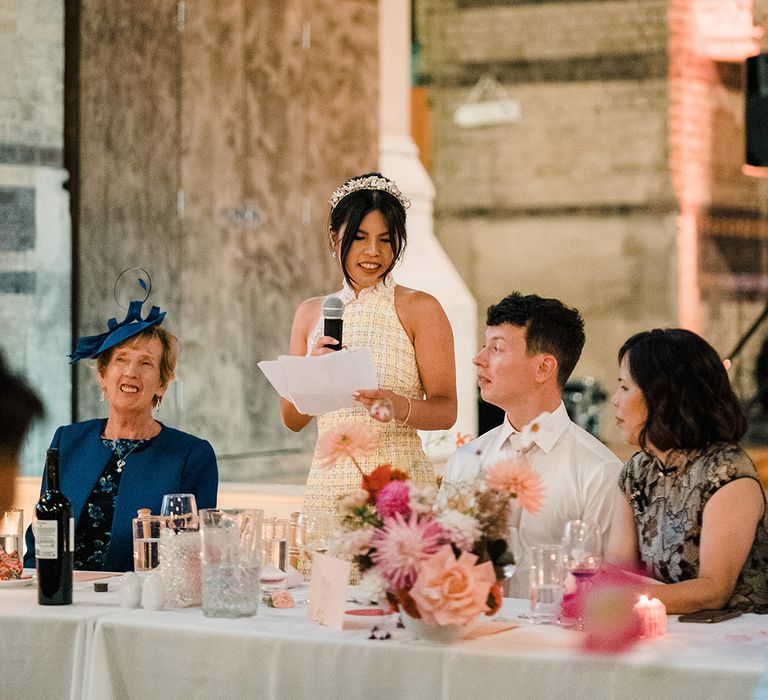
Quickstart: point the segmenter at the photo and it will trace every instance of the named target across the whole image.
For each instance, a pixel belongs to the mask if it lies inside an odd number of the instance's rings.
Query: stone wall
[[[8,0],[0,12],[0,58],[5,69],[0,84],[0,345],[45,397],[48,416],[33,434],[26,472],[39,473],[42,452],[56,425],[72,421],[71,371],[65,356],[72,348],[70,308],[76,309],[76,334],[101,333],[109,316],[123,317],[112,290],[120,270],[136,265],[147,269],[154,284],[150,301],[168,310],[167,327],[183,341],[177,382],[157,418],[210,439],[220,457],[222,478],[232,480],[304,481],[314,434],[312,427],[297,436],[280,425],[277,396],[255,364],[286,351],[294,308],[302,298],[340,288],[341,280],[326,249],[327,194],[352,175],[376,168],[378,161],[378,8],[376,0],[290,0],[280,3],[193,0],[35,1]],[[76,369],[75,420],[106,414],[91,369],[84,362]],[[64,161],[70,170],[71,211],[65,189]],[[73,275],[75,304],[70,305]]]
[[[44,401],[46,416],[35,425],[23,449],[23,472],[39,475],[54,428],[71,420],[71,375],[65,355],[71,350],[70,283],[71,276],[70,223],[63,156],[63,4],[44,0],[5,0],[0,11],[0,63],[3,67],[0,83],[0,347],[13,368],[25,376]]]
[[[98,0],[81,2],[80,135],[80,333],[94,333],[117,311],[111,288],[120,269],[139,264],[153,275],[153,302],[168,310],[167,327],[179,335],[182,345],[177,382],[157,418],[211,440],[218,455],[223,480],[304,481],[314,439],[313,426],[297,435],[281,426],[277,396],[256,365],[287,351],[292,315],[300,299],[338,289],[342,284],[327,250],[326,232],[329,192],[353,174],[375,169],[378,159],[377,88],[377,3],[373,0],[290,0],[280,3],[186,0],[184,21],[179,25],[176,0],[116,0],[108,6]],[[81,370],[78,383],[81,418],[101,412],[92,376]]]

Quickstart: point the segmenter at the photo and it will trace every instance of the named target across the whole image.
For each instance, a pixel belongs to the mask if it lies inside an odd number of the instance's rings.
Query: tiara
[[[410,207],[411,201],[403,194],[395,183],[382,176],[371,175],[367,177],[350,179],[331,194],[329,201],[333,210],[342,199],[353,192],[361,190],[378,190],[387,192],[396,198],[406,210]]]

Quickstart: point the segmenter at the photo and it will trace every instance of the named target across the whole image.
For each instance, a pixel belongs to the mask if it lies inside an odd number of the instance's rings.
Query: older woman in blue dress
[[[207,441],[164,425],[153,416],[174,376],[177,353],[177,338],[160,326],[166,314],[154,306],[145,319],[141,315],[142,301],[133,301],[123,322],[110,319],[106,333],[81,338],[71,358],[73,363],[85,358],[96,359],[95,374],[105,400],[109,402],[109,418],[91,420],[61,427],[56,432],[50,447],[59,448],[61,490],[71,502],[75,519],[75,569],[124,571],[133,569],[131,521],[142,507],[159,514],[163,495],[170,493],[193,493],[200,508],[215,507],[218,487],[218,467],[213,449]],[[34,539],[30,529],[27,533],[26,566],[34,566]]]

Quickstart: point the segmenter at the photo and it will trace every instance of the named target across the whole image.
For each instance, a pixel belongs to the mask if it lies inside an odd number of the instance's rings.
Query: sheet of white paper
[[[292,402],[292,399],[287,388],[287,383],[283,375],[283,367],[280,361],[276,360],[265,360],[257,363],[259,367],[276,390],[280,396]]]
[[[376,389],[378,385],[370,349],[349,351],[343,350],[319,356],[281,356],[275,361],[262,361],[257,364],[280,395],[292,402],[300,412],[306,415],[318,415],[345,407],[352,407],[359,404],[351,397],[353,392],[360,389]]]

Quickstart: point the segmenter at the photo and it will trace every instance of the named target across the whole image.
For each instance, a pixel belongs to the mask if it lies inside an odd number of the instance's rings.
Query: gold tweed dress
[[[370,348],[380,388],[414,399],[423,399],[423,391],[413,346],[397,315],[394,302],[395,284],[389,280],[370,288],[362,289],[358,298],[348,286],[336,294],[344,301],[343,326],[343,343],[351,350]],[[436,483],[433,468],[422,448],[421,441],[415,429],[392,422],[383,423],[372,419],[361,405],[328,413],[317,417],[319,436],[331,429],[350,422],[363,423],[377,436],[376,449],[371,455],[358,458],[358,462],[365,473],[370,473],[378,464],[387,463],[408,473],[415,485],[424,486]],[[334,468],[323,468],[315,456],[311,465],[304,498],[303,513],[336,513],[336,498],[361,486],[361,476],[350,459],[340,460]],[[308,349],[322,334],[324,321],[320,318],[308,341]]]

